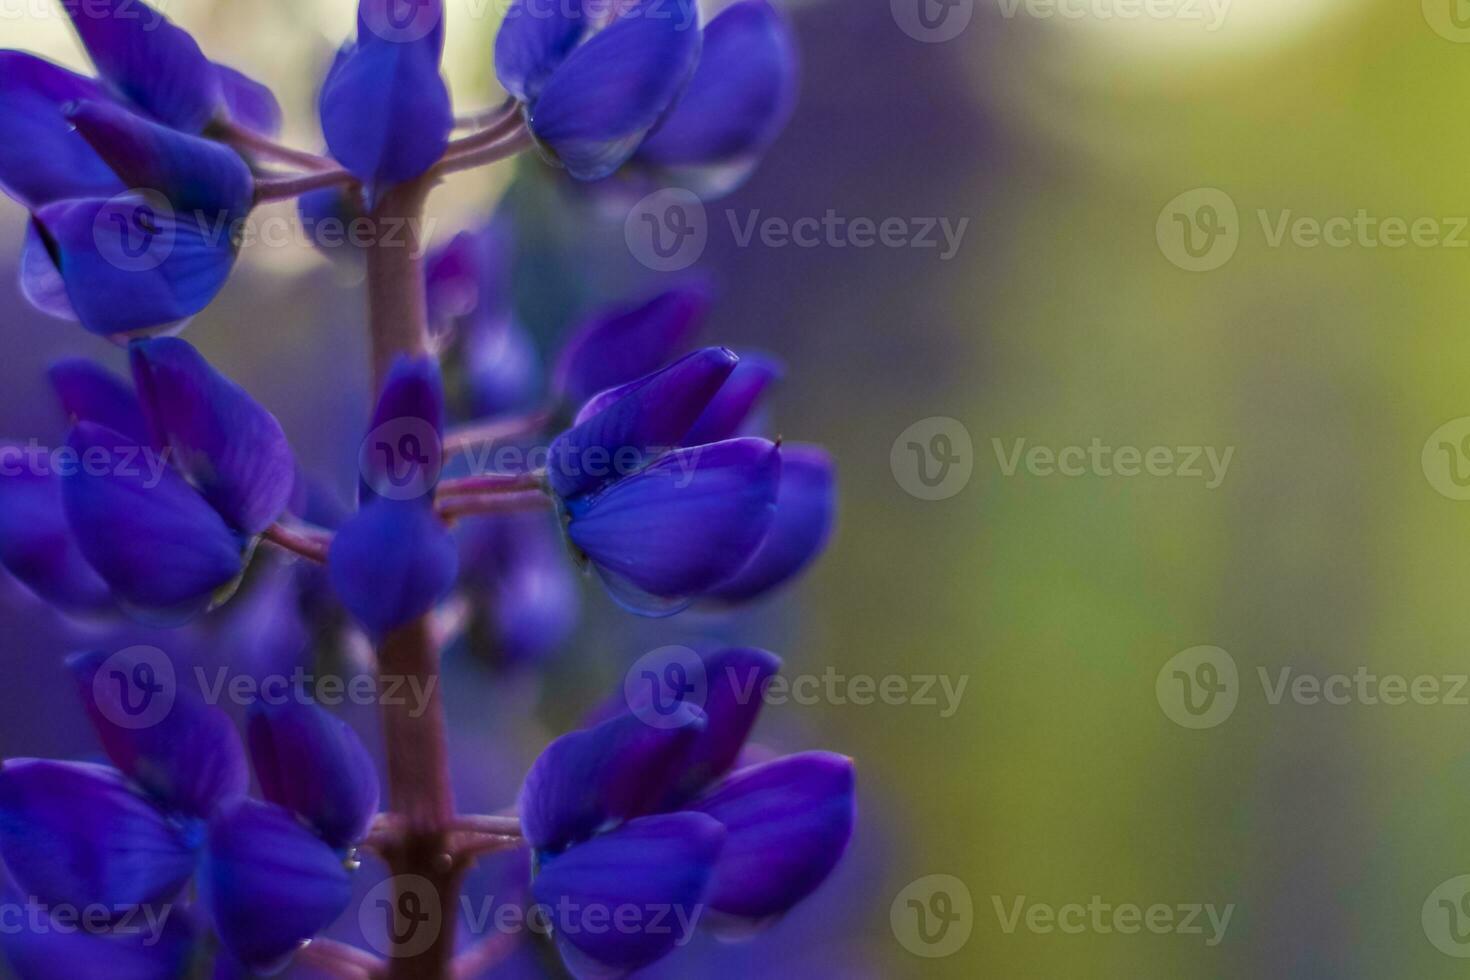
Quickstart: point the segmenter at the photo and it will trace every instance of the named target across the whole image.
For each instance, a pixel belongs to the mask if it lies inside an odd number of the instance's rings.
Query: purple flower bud
[[[319,102],[320,123],[333,156],[364,182],[390,184],[410,180],[424,173],[443,153],[454,123],[449,94],[439,72],[443,41],[443,12],[440,0],[429,0],[415,5],[408,23],[400,23],[401,8],[392,0],[360,0],[356,43],[341,53],[324,82]]]
[[[428,497],[409,500],[382,499],[369,502],[336,533],[329,553],[328,570],[333,589],[346,609],[377,638],[428,613],[454,586],[458,568],[458,551],[454,538],[435,513]]]
[[[532,8],[531,0],[516,0],[507,14],[496,44],[497,69],[503,85],[526,105],[526,117],[535,136],[577,180],[598,180],[613,173],[629,158],[683,90],[698,62],[702,40],[695,0],[625,5],[611,23],[599,29],[577,4],[564,5],[554,12]]]
[[[554,369],[554,389],[576,407],[601,391],[635,381],[663,367],[687,347],[702,324],[712,302],[712,290],[705,281],[693,280],[634,305],[622,305],[598,312],[581,325],[565,345]]]
[[[365,837],[379,804],[379,787],[374,762],[350,726],[317,705],[288,700],[278,706],[259,703],[251,709],[248,732],[251,756],[265,798],[305,818],[322,839],[337,849],[354,846]]]
[[[174,464],[232,527],[248,535],[258,534],[275,521],[288,506],[295,480],[295,459],[278,421],[238,385],[217,371],[188,343],[175,337],[133,342],[129,355],[133,375],[156,445],[166,447]]]
[[[568,503],[570,538],[595,565],[617,598],[635,612],[666,615],[729,578],[749,561],[771,526],[780,471],[779,447],[760,439],[742,439],[668,453],[635,475],[618,481],[590,498],[579,498]]]
[[[68,612],[94,613],[112,609],[111,590],[81,554],[65,516],[60,480],[52,474],[19,472],[13,475],[0,476],[0,564],[40,598]]]
[[[298,946],[331,924],[346,908],[351,898],[351,880],[341,857],[282,808],[246,798],[229,806],[210,822],[207,849],[202,872],[202,893],[219,937],[232,954],[251,969],[271,971],[297,950]]]
[[[609,391],[591,400],[579,415],[575,427],[554,439],[549,451],[548,474],[552,489],[565,498],[583,495],[643,467],[649,454],[663,452],[678,446],[735,369],[738,359],[729,349],[713,347],[698,351],[643,379]]]
[[[527,513],[487,516],[463,523],[460,528],[462,578],[483,604],[487,627],[491,632],[491,650],[496,662],[516,666],[540,661],[562,647],[577,626],[580,597],[579,586],[556,527],[547,514]]]
[[[140,402],[132,387],[121,378],[92,361],[82,358],[69,358],[54,362],[48,370],[48,377],[64,414],[70,423],[91,422],[106,426],[136,441],[138,446],[151,445],[152,439]]]

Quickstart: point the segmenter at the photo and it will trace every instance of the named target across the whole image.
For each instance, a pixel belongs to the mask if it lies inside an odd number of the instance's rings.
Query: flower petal
[[[121,192],[126,186],[76,132],[64,115],[64,107],[76,101],[106,99],[106,94],[98,82],[73,73],[44,60],[19,51],[0,51],[0,188],[31,210],[53,201],[72,197],[108,196]]]
[[[671,0],[644,4],[621,17],[571,52],[546,82],[527,117],[533,132],[577,180],[600,180],[617,170],[637,149],[644,137],[676,100],[698,63],[702,41],[696,0]]]
[[[66,417],[72,423],[86,421],[103,425],[136,441],[137,445],[149,445],[151,438],[141,405],[131,386],[116,374],[85,358],[66,358],[53,363],[48,370],[48,378]]]
[[[766,687],[780,669],[782,660],[770,652],[753,648],[729,648],[703,657],[705,680],[702,709],[707,722],[681,759],[681,770],[663,805],[670,808],[681,805],[728,771],[740,755],[763,705]]]
[[[677,104],[638,150],[638,160],[662,167],[727,166],[751,162],[767,148],[788,122],[795,104],[797,81],[797,55],[791,28],[784,16],[765,0],[742,0],[727,7],[705,27],[702,60]]]
[[[184,618],[207,607],[214,593],[235,579],[243,569],[239,540],[211,506],[174,471],[164,466],[156,454],[139,453],[135,441],[103,426],[84,422],[75,427],[67,444],[81,463],[62,477],[65,511],[83,555],[120,598],[140,609]]]
[[[346,908],[351,898],[351,878],[340,857],[282,808],[246,798],[234,804],[211,820],[202,882],[205,901],[221,940],[230,952],[250,968],[268,970],[284,961],[303,943],[330,925]]]
[[[95,198],[60,201],[40,208],[34,217],[47,250],[65,285],[68,299],[83,327],[96,334],[112,334],[153,328],[187,319],[204,309],[226,283],[235,260],[235,249],[227,222],[202,225],[187,217],[178,217],[163,198],[150,194],[123,194],[108,200]]]
[[[54,318],[76,322],[79,318],[68,297],[65,284],[33,219],[26,224],[19,266],[20,287],[27,301],[37,310]]]
[[[519,809],[525,838],[539,851],[555,853],[591,835],[610,820],[624,820],[646,814],[659,803],[680,771],[678,764],[705,725],[701,714],[690,705],[681,704],[667,726],[651,726],[634,714],[623,714],[592,728],[563,735],[551,743],[531,767],[520,794]]]
[[[774,444],[758,439],[742,439],[667,453],[640,473],[617,482],[592,498],[573,501],[568,532],[573,542],[603,571],[614,575],[657,597],[694,596],[728,579],[747,562],[766,535],[772,519],[780,469],[779,450]]]
[[[504,89],[523,104],[534,101],[539,95],[547,80],[573,50],[590,26],[584,17],[580,0],[571,0],[546,6],[538,6],[535,0],[513,0],[507,11],[496,38],[494,56],[497,78]]]
[[[761,399],[767,389],[782,378],[784,367],[775,359],[761,354],[742,354],[735,370],[685,437],[683,442],[688,445],[702,445],[747,435],[759,434],[752,425]]]
[[[78,909],[97,902],[116,909],[170,899],[194,872],[194,853],[185,836],[115,770],[97,765],[32,759],[7,760],[0,770],[0,853],[19,887],[50,905],[69,905]]]
[[[272,137],[279,133],[283,122],[283,114],[277,99],[268,87],[237,70],[216,62],[214,68],[220,84],[228,116],[235,124],[258,134]]]
[[[380,497],[397,500],[420,499],[431,493],[438,479],[443,461],[441,437],[445,410],[442,383],[437,360],[430,356],[412,357],[400,356],[391,366],[375,407],[370,430],[360,449],[359,466],[363,476],[362,497],[365,501]]]
[[[497,663],[516,665],[540,661],[561,647],[575,629],[578,620],[580,593],[576,576],[560,538],[559,528],[547,514],[526,513],[486,516],[460,526],[462,578],[484,598],[483,607],[494,638],[493,651]]]
[[[367,504],[337,532],[328,557],[328,570],[333,589],[345,607],[368,631],[379,637],[429,612],[453,587],[458,569],[458,553],[454,539],[425,499],[407,500],[380,499]]]
[[[554,439],[548,453],[548,476],[552,489],[565,498],[581,495],[642,468],[650,454],[665,452],[681,444],[686,434],[737,367],[738,358],[729,349],[713,347],[696,352],[639,381],[592,400],[575,427]]]
[[[247,214],[253,204],[254,184],[248,165],[235,151],[220,143],[192,136],[148,120],[110,102],[86,101],[68,108],[67,116],[79,132],[130,189],[158,191],[178,213],[202,212],[195,218],[201,223],[227,225]]]
[[[116,767],[147,790],[165,809],[204,819],[224,802],[245,795],[250,781],[244,751],[231,718],[217,707],[205,703],[195,690],[158,674],[160,650],[145,648],[136,655],[129,649],[117,653],[91,652],[74,655],[66,661],[74,676],[81,699],[106,754]],[[152,698],[170,698],[161,717],[153,719]]]
[[[361,0],[357,44],[337,60],[323,87],[319,102],[320,121],[331,153],[349,170],[365,182],[398,183],[420,176],[441,157],[454,126],[449,94],[439,71],[443,40],[443,11],[439,0],[430,0],[413,6],[414,13],[407,28],[398,24],[393,0]]]
[[[63,4],[101,76],[123,95],[165,125],[196,134],[215,118],[224,101],[215,68],[202,53],[196,41],[161,13],[140,0],[89,0]]]
[[[326,843],[338,848],[352,847],[364,838],[379,804],[379,787],[375,763],[351,727],[318,705],[287,699],[281,704],[258,702],[252,707],[248,730],[251,757],[265,798],[305,818]]]
[[[132,921],[104,931],[77,930],[74,919],[59,929],[55,920],[32,919],[20,928],[8,928],[0,932],[0,961],[14,972],[5,974],[18,980],[52,980],[61,976],[77,980],[155,980],[187,976],[198,939],[186,916],[167,903],[159,907],[146,907],[132,915]],[[9,907],[23,907],[29,896],[4,899]]]
[[[189,343],[173,337],[134,342],[130,348],[130,365],[155,444],[167,448],[174,466],[193,483],[228,524],[247,535],[257,534],[273,523],[288,506],[295,481],[295,460],[279,422],[238,385],[217,371]]]
[[[701,912],[707,887],[724,838],[722,825],[703,814],[681,813],[640,818],[579,845],[544,863],[533,885],[533,896],[549,917],[559,945],[602,966],[619,971],[632,971],[654,962],[690,938],[687,933]]]
[[[708,598],[727,603],[749,601],[785,584],[802,572],[826,547],[835,521],[837,506],[835,463],[821,447],[785,444],[783,448],[781,481],[777,494],[775,517],[766,538],[743,569],[708,593]]]
[[[42,599],[67,611],[87,613],[105,610],[112,606],[110,589],[81,554],[65,516],[60,480],[53,474],[22,469],[0,476],[0,564]],[[0,461],[24,451],[21,446],[0,447]]]
[[[314,246],[328,258],[349,268],[360,268],[363,261],[363,249],[358,246],[358,230],[367,228],[366,212],[363,206],[361,189],[357,187],[330,187],[300,195],[297,203],[298,213],[304,230]]]
[[[829,753],[811,751],[736,772],[708,796],[691,805],[691,809],[717,818],[727,829],[726,843],[717,863],[708,901],[710,908],[726,915],[749,919],[762,919],[784,913],[815,890],[835,867],[851,839],[855,818],[853,763],[850,759]]]
[[[661,368],[686,348],[706,317],[713,300],[711,287],[704,281],[693,280],[632,306],[620,306],[601,311],[580,326],[563,349],[556,366],[554,386],[572,405],[580,405],[599,392],[635,381]]]

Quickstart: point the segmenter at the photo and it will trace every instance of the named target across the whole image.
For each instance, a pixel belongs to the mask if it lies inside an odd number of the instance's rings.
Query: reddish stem
[[[497,473],[488,473],[467,477],[444,480],[438,485],[437,494],[441,498],[470,495],[501,494],[540,489],[544,480],[544,471],[505,474]]]
[[[260,177],[255,180],[255,199],[257,203],[263,203],[294,198],[310,192],[328,187],[355,183],[358,178],[344,170],[336,169],[286,177]]]
[[[301,527],[289,527],[279,524],[274,524],[263,532],[262,537],[281,548],[299,556],[318,563],[325,563],[329,552],[331,537],[330,532],[321,529]]]
[[[553,412],[549,409],[541,409],[526,415],[494,420],[449,431],[442,442],[445,455],[466,452],[475,447],[525,437],[541,431],[551,419]]]
[[[436,503],[440,518],[451,521],[461,517],[518,513],[542,509],[551,506],[550,498],[538,490],[509,493],[499,493],[454,497]]]

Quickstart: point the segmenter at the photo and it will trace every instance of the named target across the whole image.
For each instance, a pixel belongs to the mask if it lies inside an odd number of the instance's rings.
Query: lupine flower
[[[495,43],[495,66],[500,83],[521,105],[530,130],[546,151],[577,180],[598,180],[611,174],[625,163],[678,98],[698,64],[702,40],[696,0],[667,0],[585,5],[577,0],[546,6],[531,0],[513,0]]]
[[[462,580],[482,617],[479,626],[488,633],[487,645],[497,662],[513,666],[539,662],[563,646],[576,627],[579,613],[579,594],[576,578],[552,523],[544,513],[494,515],[465,523],[460,531]]]
[[[439,71],[444,41],[442,0],[426,0],[407,6],[392,0],[361,0],[358,10],[356,39],[339,53],[326,78],[319,101],[322,129],[332,155],[363,182],[374,185],[395,184],[420,176],[442,156],[454,123],[449,93]]]
[[[135,907],[175,907],[191,879],[199,881],[201,902],[218,937],[232,955],[253,969],[272,969],[337,917],[350,901],[350,855],[365,833],[378,799],[375,773],[354,733],[313,705],[291,702],[252,718],[252,755],[268,802],[247,798],[248,774],[244,749],[227,716],[186,687],[165,690],[144,668],[149,662],[120,654],[87,653],[68,661],[111,766],[32,759],[7,760],[0,769],[0,853],[19,887],[51,907],[103,905],[120,915]],[[159,947],[156,976],[165,976],[176,951],[167,943]],[[150,715],[157,697],[173,698],[157,720]]]
[[[59,474],[50,472],[0,479],[0,497],[31,507],[35,522],[8,521],[1,527],[0,562],[38,593],[63,599],[67,607],[87,609],[100,605],[99,579],[122,608],[150,620],[181,621],[204,609],[240,575],[251,539],[268,527],[287,506],[295,479],[293,456],[277,421],[237,385],[219,373],[182,339],[161,338],[133,343],[130,358],[136,394],[111,374],[85,361],[65,361],[53,368],[52,379],[65,413],[76,423],[67,442],[77,463]]]
[[[721,11],[703,29],[703,49],[698,67],[678,102],[641,145],[632,161],[640,167],[662,171],[682,186],[698,188],[705,195],[728,192],[745,179],[788,122],[795,105],[798,73],[796,48],[789,23],[767,0],[740,0]]]
[[[235,259],[234,227],[253,205],[253,182],[246,164],[230,149],[196,136],[208,126],[230,124],[266,130],[279,121],[279,109],[269,91],[234,70],[208,62],[188,35],[143,3],[100,0],[96,3],[64,4],[103,78],[99,83],[22,52],[0,51],[0,186],[33,213],[21,265],[23,291],[35,307],[51,315],[76,320],[93,333],[114,334],[154,328],[184,320],[206,307],[225,282]]]
[[[364,483],[360,510],[337,530],[328,558],[332,587],[345,607],[371,633],[378,638],[431,610],[453,587],[458,571],[458,550],[453,536],[435,512],[433,492],[440,474],[444,403],[437,363],[429,357],[397,359],[385,381],[362,452]]]
[[[535,859],[534,898],[550,915],[557,945],[571,971],[579,977],[622,976],[672,952],[679,930],[642,928],[589,929],[590,917],[629,909],[646,917],[659,908],[693,918],[703,914],[726,931],[748,931],[781,915],[812,893],[828,876],[848,846],[854,823],[854,774],[851,760],[828,753],[808,752],[740,768],[737,764],[780,659],[760,650],[730,649],[701,658],[703,704],[664,700],[665,691],[628,699],[625,710],[594,726],[556,739],[533,764],[520,794],[520,820]]]

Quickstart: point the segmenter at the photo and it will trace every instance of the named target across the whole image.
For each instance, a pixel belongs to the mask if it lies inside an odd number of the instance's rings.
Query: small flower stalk
[[[210,58],[184,27],[136,0],[64,5],[95,76],[70,71],[21,51],[0,51],[0,189],[28,211],[20,277],[26,298],[48,316],[78,324],[78,353],[49,372],[71,466],[0,477],[0,564],[23,587],[96,637],[148,636],[158,645],[79,648],[66,663],[105,762],[9,758],[0,764],[0,855],[7,894],[33,896],[51,909],[99,906],[110,911],[96,929],[0,936],[0,958],[20,978],[338,976],[436,979],[489,974],[522,946],[547,976],[623,977],[682,951],[676,933],[653,927],[652,911],[675,910],[693,928],[739,939],[755,936],[819,889],[840,862],[854,831],[856,782],[853,760],[824,751],[782,753],[752,740],[763,692],[782,662],[773,653],[713,642],[654,677],[633,676],[585,725],[545,744],[502,811],[463,813],[453,791],[460,774],[490,764],[451,752],[445,660],[466,655],[506,678],[533,674],[565,653],[586,605],[610,604],[637,618],[717,622],[738,633],[740,616],[804,572],[826,548],[837,519],[835,461],[772,427],[768,398],[789,369],[771,354],[699,339],[718,292],[704,275],[644,284],[585,311],[551,339],[524,321],[518,303],[517,218],[507,211],[442,242],[418,239],[434,186],[525,154],[524,166],[618,201],[630,189],[683,186],[707,196],[730,192],[776,142],[793,111],[799,77],[787,18],[765,0],[738,0],[707,20],[695,1],[511,3],[488,58],[506,99],[481,109],[451,96],[440,70],[447,29],[440,0],[364,0],[322,82],[318,106],[324,153],[280,143],[281,110],[266,86]],[[256,207],[292,200],[309,236],[362,278],[372,381],[352,493],[345,501],[329,491],[343,475],[301,456],[284,425],[200,347],[181,337],[226,286],[241,257],[241,229]],[[229,710],[191,681],[197,662],[249,637],[250,657],[352,659],[376,679],[376,718],[331,711],[309,684]],[[455,910],[472,868],[493,858],[513,868],[511,889],[548,927],[542,936],[462,936]],[[411,229],[330,246],[317,229],[328,219]],[[619,928],[593,931],[585,917],[634,909]],[[101,364],[110,344],[126,351],[126,375]],[[125,925],[150,912],[160,927],[143,938]]]

